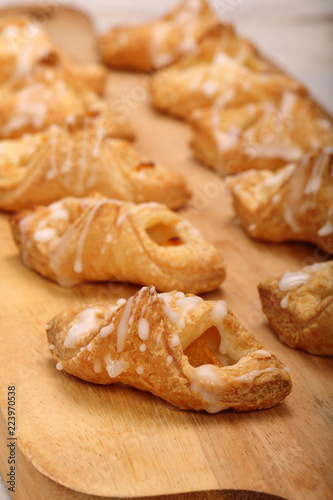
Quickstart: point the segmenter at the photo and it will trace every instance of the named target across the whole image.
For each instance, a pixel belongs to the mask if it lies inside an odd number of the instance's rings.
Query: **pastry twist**
[[[108,384],[120,382],[153,394],[182,409],[204,410],[213,413],[228,409],[244,411],[268,408],[280,403],[291,391],[291,382],[288,371],[273,353],[264,350],[262,345],[249,333],[242,326],[224,302],[204,301],[199,297],[176,292],[157,294],[154,287],[144,287],[135,295],[113,307],[97,304],[70,309],[55,316],[47,325],[47,335],[52,355],[57,364],[57,368],[85,380],[98,384]]]
[[[284,93],[279,103],[263,102],[256,104],[250,104],[233,109],[223,109],[215,108],[199,110],[192,118],[193,139],[191,144],[197,158],[208,166],[223,173],[232,174],[251,169],[266,169],[275,170],[282,167],[287,163],[297,161],[310,150],[318,147],[333,146],[333,122],[330,116],[319,108],[317,104],[309,99],[288,91]]]
[[[277,278],[270,278],[259,284],[258,288],[263,310],[281,340],[291,347],[305,350],[313,354],[328,355],[333,355],[333,261],[328,261],[307,266],[296,272],[287,272]]]
[[[308,242],[317,245],[329,254],[333,254],[333,152],[331,147],[321,150],[316,150],[309,153],[297,164],[290,164],[274,173],[268,170],[257,171],[252,170],[228,178],[228,186],[232,194],[235,210],[243,226],[250,236],[256,239],[273,242],[300,241]]]
[[[48,207],[38,207],[34,210],[16,214],[10,219],[14,235],[25,264],[44,276],[66,286],[86,281],[100,281],[119,280],[146,285],[152,283],[161,291],[167,291],[177,288],[186,292],[190,290],[196,293],[207,292],[217,288],[225,278],[225,266],[220,252],[203,238],[189,223],[163,205],[155,203],[136,205],[97,196],[83,199],[67,198]]]
[[[93,93],[89,92],[80,93],[60,79],[49,83],[40,82],[32,84],[16,91],[10,90],[6,87],[0,89],[0,139],[20,138],[25,134],[34,133],[47,130],[52,125],[65,126],[77,120],[81,120],[87,115],[94,116],[99,124],[107,129],[109,135],[119,138],[133,139],[134,135],[131,126],[125,121],[103,100]]]
[[[136,26],[121,26],[113,29],[102,36],[99,42],[99,49],[102,61],[112,67],[144,71],[161,68],[172,64],[185,54],[192,52],[196,49],[200,40],[212,29],[219,24],[219,20],[205,0],[183,0],[171,12],[161,19]]]
[[[252,58],[249,54],[249,65],[236,58],[231,57],[222,51],[212,60],[194,60],[193,64],[180,63],[155,74],[151,79],[151,91],[153,104],[156,108],[191,122],[194,116],[193,123],[200,123],[205,114],[202,108],[210,108],[214,106],[217,110],[235,108],[251,103],[267,101],[275,103],[279,101],[282,95],[286,91],[296,92],[302,94],[306,93],[304,87],[295,80],[283,74],[271,71],[264,73],[253,70]],[[213,121],[211,126],[219,128],[219,124]]]
[[[12,90],[17,90],[33,83],[50,82],[57,80],[61,80],[71,84],[78,91],[89,90],[100,94],[104,94],[107,72],[100,64],[80,64],[70,60],[53,42],[45,32],[28,18],[20,16],[0,18],[0,86],[5,84]]]
[[[67,196],[87,196],[94,190],[109,197],[134,202],[144,202],[157,200],[175,209],[183,204],[190,195],[183,176],[167,170],[151,161],[146,161],[128,142],[110,138],[108,132],[101,127],[98,120],[87,117],[63,128],[53,126],[48,131],[37,134],[28,135],[16,140],[0,141],[0,208],[15,211],[38,204],[48,204]]]

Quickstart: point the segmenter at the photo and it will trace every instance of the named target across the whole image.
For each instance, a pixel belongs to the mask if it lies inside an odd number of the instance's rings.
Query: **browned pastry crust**
[[[204,301],[198,297],[177,292],[166,294],[157,294],[154,287],[145,287],[127,301],[114,307],[96,304],[69,309],[59,314],[50,321],[46,327],[50,349],[58,369],[93,383],[106,384],[120,382],[151,393],[182,409],[204,410],[213,413],[223,410],[247,411],[268,408],[280,403],[291,391],[291,380],[287,370],[274,354],[263,349],[262,345],[249,333],[242,326],[224,302]]]
[[[162,292],[177,288],[186,292],[190,290],[201,293],[216,289],[225,278],[225,268],[223,259],[219,251],[202,237],[198,231],[186,221],[163,205],[154,203],[136,205],[96,196],[89,198],[66,198],[48,207],[38,207],[34,210],[16,214],[11,219],[12,230],[25,264],[44,276],[66,286],[88,281],[105,281],[114,280],[127,281],[144,285],[152,283]]]
[[[22,16],[0,18],[0,85],[5,84],[13,90],[17,90],[33,83],[50,82],[57,80],[61,80],[71,84],[78,91],[88,90],[97,93],[103,94],[105,87],[107,72],[100,64],[80,64],[70,60],[53,42],[45,32],[27,18]]]
[[[160,19],[136,26],[122,26],[114,28],[101,37],[99,43],[99,49],[102,61],[112,67],[143,71],[153,70],[167,66],[175,62],[182,56],[195,50],[200,40],[212,29],[219,24],[219,20],[205,0],[183,0],[168,14]]]
[[[103,100],[93,93],[78,93],[63,81],[48,83],[36,83],[13,92],[7,88],[0,88],[0,139],[18,138],[26,134],[47,130],[52,125],[65,125],[74,121],[78,118],[82,118],[88,114],[96,117],[103,128],[107,129],[109,135],[120,138],[133,139],[134,135],[132,127]]]
[[[265,170],[260,171],[252,170],[228,178],[227,184],[233,197],[234,207],[242,225],[251,237],[256,239],[274,242],[295,241],[303,241],[317,245],[329,254],[333,254],[333,153],[332,148],[326,148],[322,150],[315,150],[307,154],[299,163],[288,165],[276,172]]]
[[[286,91],[278,105],[266,102],[257,104],[249,104],[239,108],[222,110],[215,108],[199,110],[191,120],[193,133],[192,148],[197,158],[212,169],[217,170],[223,173],[232,174],[254,168],[275,170],[283,166],[288,162],[300,160],[305,153],[314,148],[329,146],[333,146],[333,120],[311,100]]]
[[[305,89],[300,83],[280,72],[262,58],[251,44],[245,40],[238,37],[230,26],[221,26],[205,38],[201,44],[197,53],[182,60],[177,64],[158,72],[151,77],[151,92],[153,104],[157,109],[190,121],[194,112],[199,109],[215,106],[221,109],[237,107],[245,104],[261,102],[265,100],[274,102],[278,101],[284,91],[288,90],[305,94]]]
[[[296,272],[288,272],[277,278],[270,278],[259,284],[258,288],[263,309],[274,329],[282,341],[291,347],[305,350],[313,354],[328,355],[333,355],[333,260],[323,263],[315,263]]]
[[[65,128],[54,126],[45,132],[27,135],[20,139],[0,141],[0,208],[11,211],[16,211],[38,204],[48,204],[67,196],[88,196],[92,191],[97,191],[109,197],[134,202],[158,201],[172,208],[177,208],[185,203],[190,194],[183,177],[166,169],[155,163],[144,158],[126,141],[110,138],[106,130],[99,126],[99,122],[87,117],[81,122],[77,121]]]

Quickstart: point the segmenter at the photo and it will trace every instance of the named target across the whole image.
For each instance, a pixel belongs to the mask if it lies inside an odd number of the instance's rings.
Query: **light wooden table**
[[[225,19],[233,21],[238,28],[239,32],[253,40],[272,59],[306,84],[314,96],[329,110],[333,113],[333,53],[332,49],[333,33],[333,2],[328,0],[212,0],[213,5],[220,6],[219,10]],[[121,0],[76,0],[72,5],[82,8],[93,15],[98,29],[103,31],[113,22],[130,22],[132,18],[143,20],[160,14],[174,4],[174,0]],[[10,497],[0,475],[0,499],[5,500]],[[13,4],[24,3],[12,0],[6,3]],[[63,5],[69,5],[69,1],[59,1]],[[58,0],[52,0],[53,4]]]

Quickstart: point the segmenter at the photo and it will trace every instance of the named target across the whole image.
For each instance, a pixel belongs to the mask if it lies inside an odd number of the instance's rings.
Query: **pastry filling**
[[[147,169],[151,169],[155,168],[155,163],[153,162],[140,162],[135,168],[136,171],[140,172]]]
[[[166,225],[161,223],[147,229],[146,231],[149,237],[157,244],[161,246],[178,246],[183,244],[183,242],[174,226]]]
[[[236,363],[236,361],[230,358],[228,354],[224,355],[221,354],[219,349],[221,338],[218,329],[213,326],[204,332],[199,338],[194,341],[184,350],[184,354],[188,357],[189,364],[196,368],[203,365],[210,364],[219,367],[228,366]]]

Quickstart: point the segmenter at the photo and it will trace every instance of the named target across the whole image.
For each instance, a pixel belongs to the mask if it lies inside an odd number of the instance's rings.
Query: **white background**
[[[212,4],[223,14],[223,19],[233,21],[241,34],[248,37],[253,41],[272,59],[287,70],[291,74],[299,78],[322,104],[333,113],[333,0],[211,0]],[[93,16],[97,29],[103,31],[116,22],[132,22],[136,20],[142,20],[159,15],[175,4],[175,0],[79,0],[73,1],[59,0],[43,0],[42,5],[49,1],[51,5],[56,3],[80,7]],[[38,0],[5,1],[0,0],[0,6],[28,3],[38,3]],[[10,499],[6,488],[0,475],[0,500]]]

